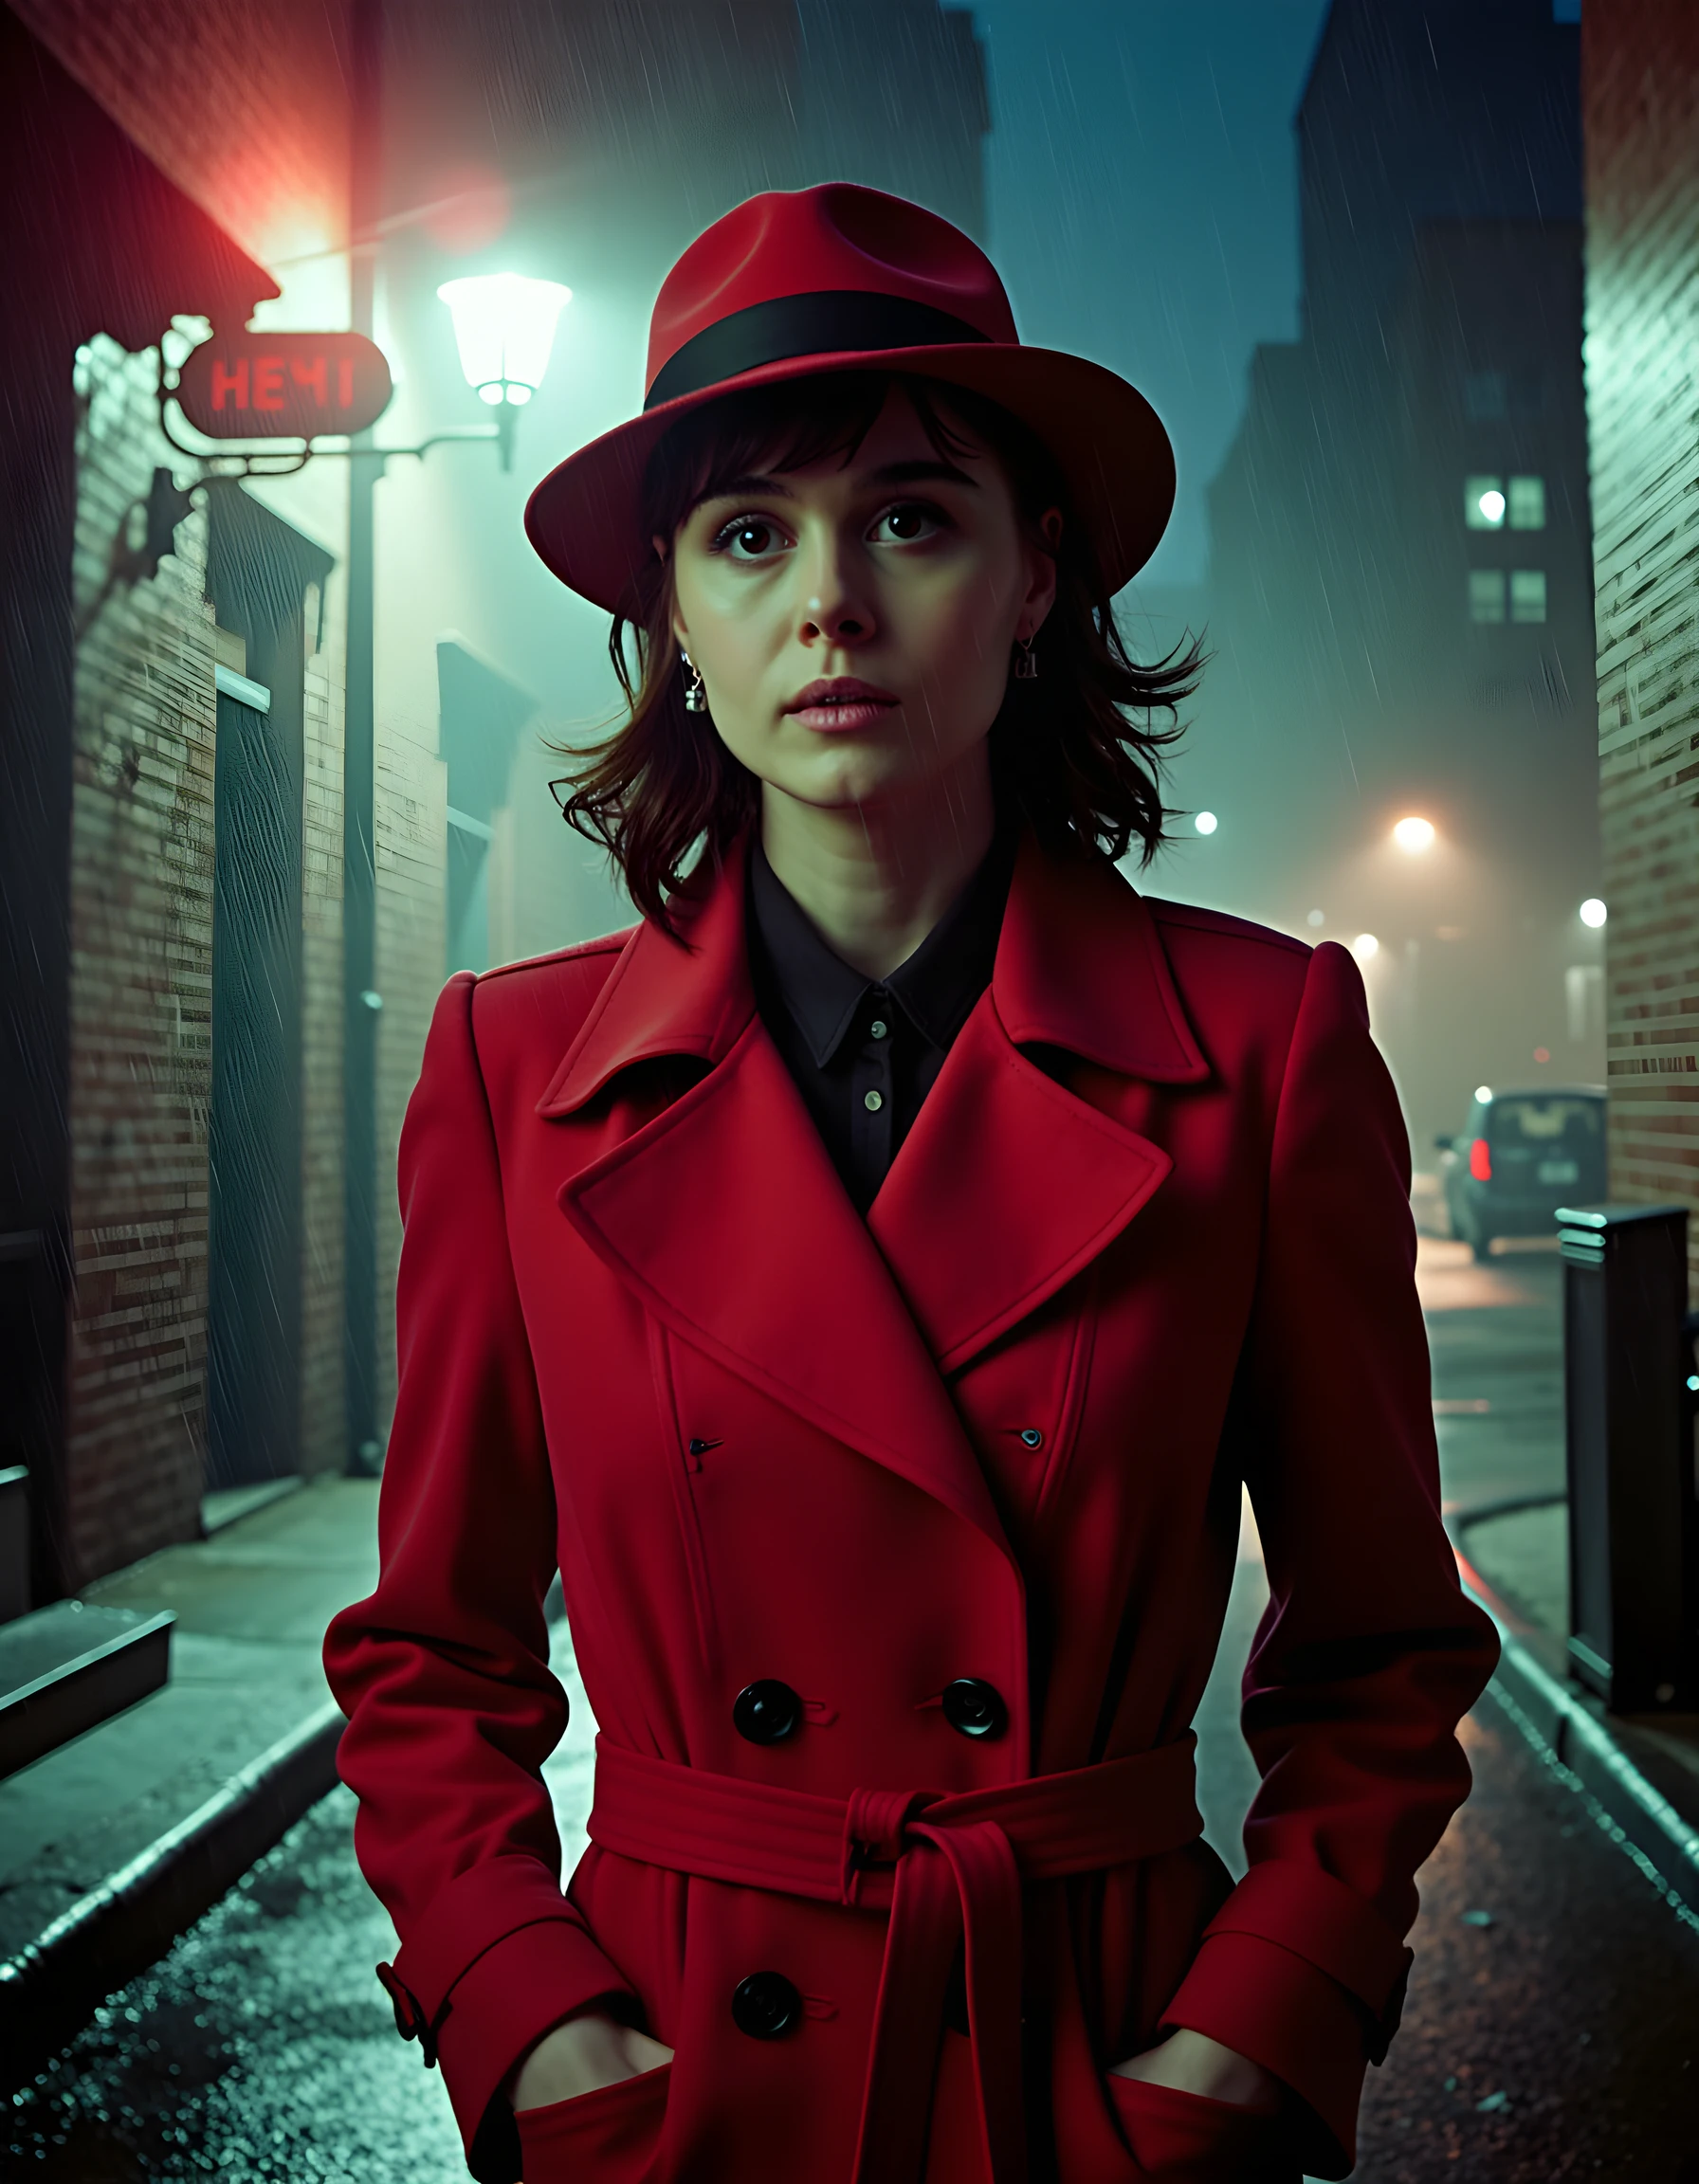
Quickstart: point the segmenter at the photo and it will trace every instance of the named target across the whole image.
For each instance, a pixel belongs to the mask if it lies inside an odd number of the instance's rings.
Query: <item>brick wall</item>
[[[208,1202],[207,1130],[210,1055],[214,710],[212,622],[204,601],[206,519],[193,516],[177,532],[178,551],[150,582],[113,580],[114,554],[165,449],[151,399],[157,359],[126,355],[102,336],[79,359],[81,416],[74,586],[78,618],[72,864],[71,1099],[73,1291],[66,1432],[67,1519],[74,1570],[84,1580],[194,1530],[204,1470]]]
[[[1635,1202],[1684,1201],[1699,1215],[1699,13],[1688,0],[1612,0],[1584,11],[1582,55],[1587,180],[1586,368],[1595,526],[1601,801],[1607,904],[1607,1028],[1613,1195]],[[1699,1219],[1690,1231],[1695,1286],[1699,1288]]]

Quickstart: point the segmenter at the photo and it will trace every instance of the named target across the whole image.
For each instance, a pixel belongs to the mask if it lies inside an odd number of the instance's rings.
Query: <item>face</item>
[[[902,389],[896,389],[848,464],[838,452],[805,469],[745,478],[692,510],[670,543],[675,577],[675,635],[703,678],[713,725],[730,751],[774,792],[820,808],[874,807],[913,794],[964,766],[985,763],[984,741],[1004,697],[1014,641],[1032,638],[1055,597],[1052,558],[1024,537],[1004,470],[988,450],[941,457]],[[1053,544],[1060,532],[1060,514],[1049,510],[1042,526]]]

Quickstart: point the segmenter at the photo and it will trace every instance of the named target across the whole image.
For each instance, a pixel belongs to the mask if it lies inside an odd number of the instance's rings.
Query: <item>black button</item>
[[[946,1686],[941,1698],[945,1720],[961,1735],[976,1738],[999,1737],[1007,1727],[1008,1714],[1004,1701],[992,1684],[978,1678],[959,1679]]]
[[[794,2030],[802,2018],[802,1997],[794,1984],[783,1975],[771,1970],[752,1974],[740,1983],[732,1995],[732,2013],[738,2029],[751,2038],[765,2040],[779,2038]]]
[[[764,1678],[750,1684],[739,1694],[732,1710],[733,1724],[740,1736],[756,1744],[774,1744],[788,1738],[802,1724],[803,1702],[797,1693],[782,1682]]]

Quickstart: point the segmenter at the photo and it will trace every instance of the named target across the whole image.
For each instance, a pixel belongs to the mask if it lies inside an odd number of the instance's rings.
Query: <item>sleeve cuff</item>
[[[630,1993],[629,1986],[579,1924],[556,1920],[523,1927],[486,1951],[455,1986],[438,2035],[442,2072],[474,2175],[490,2184],[519,2177],[518,2136],[503,2087],[508,2075],[532,2046],[555,2026],[604,2000],[620,2015]]]
[[[1350,1996],[1328,1976],[1279,1946],[1249,1936],[1230,1933],[1207,1938],[1161,2020],[1166,2028],[1183,2027],[1206,2034],[1261,2066],[1288,2085],[1312,2111],[1315,2121],[1301,2133],[1299,2150],[1307,2175],[1343,2178],[1354,2165],[1357,2113],[1366,2064],[1361,2015]]]
[[[1344,2175],[1354,2160],[1357,2111],[1367,2060],[1380,2060],[1397,2021],[1412,1955],[1370,1902],[1318,1867],[1272,1859],[1252,1867],[1210,1924],[1194,1963],[1164,2014],[1164,2023],[1200,2031],[1243,2053],[1282,2080],[1306,2103],[1320,2126],[1302,2148],[1306,2168],[1317,2175]]]
[[[421,2037],[428,2062],[438,2058],[473,2174],[486,2184],[505,2184],[519,2175],[517,2138],[502,2089],[508,2073],[532,2045],[555,2025],[606,1998],[629,2005],[630,1986],[595,1941],[561,1890],[552,1869],[536,1858],[507,1855],[484,1861],[459,1875],[439,1892],[380,1978],[395,2001],[397,2025],[407,2038]]]

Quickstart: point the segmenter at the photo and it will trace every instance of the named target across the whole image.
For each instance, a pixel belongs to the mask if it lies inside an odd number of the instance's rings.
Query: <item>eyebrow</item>
[[[868,484],[884,486],[933,482],[949,482],[978,490],[977,482],[959,468],[941,460],[911,459],[884,465],[868,475]],[[795,497],[780,480],[765,474],[746,473],[727,481],[702,496],[703,501],[749,494],[789,499]]]

